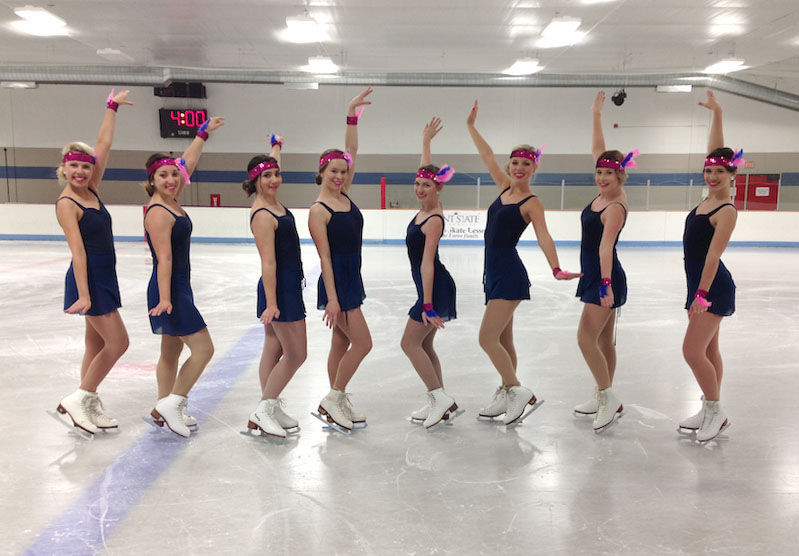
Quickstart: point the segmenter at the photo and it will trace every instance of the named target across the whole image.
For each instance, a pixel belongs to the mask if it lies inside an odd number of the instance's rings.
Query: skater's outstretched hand
[[[591,110],[592,114],[601,114],[604,106],[606,95],[604,91],[599,91],[596,95],[594,100],[591,106]]]
[[[170,315],[172,311],[172,306],[171,302],[167,301],[160,301],[153,309],[149,311],[149,316],[159,316],[165,312]]]
[[[562,270],[561,270],[554,276],[556,280],[570,280],[584,276],[583,273],[574,273]]]
[[[76,314],[85,315],[91,307],[91,299],[83,297],[79,297],[71,306],[64,311],[65,313],[70,314]]]
[[[275,319],[279,318],[280,312],[277,307],[268,306],[261,314],[260,321],[264,324],[268,324]]]
[[[328,328],[333,329],[336,327],[341,311],[339,303],[335,300],[328,300],[322,319],[325,324]]]
[[[476,99],[467,119],[467,126],[474,126],[476,120],[478,109],[478,103]]]
[[[367,96],[371,94],[373,90],[371,86],[365,90],[351,100],[348,106],[348,113],[351,117],[356,115],[356,111],[359,107],[371,104],[371,101],[365,100]]]
[[[423,130],[423,141],[430,142],[435,136],[439,132],[443,129],[443,125],[441,119],[438,117],[433,117],[430,122],[426,124]]]
[[[707,99],[706,102],[699,101],[697,104],[713,111],[721,111],[722,107],[715,97],[715,96],[712,90],[707,90],[706,95]]]
[[[445,328],[444,322],[442,318],[437,315],[433,317],[429,317],[423,310],[421,315],[423,324],[427,325],[432,324],[435,328],[440,329]]]

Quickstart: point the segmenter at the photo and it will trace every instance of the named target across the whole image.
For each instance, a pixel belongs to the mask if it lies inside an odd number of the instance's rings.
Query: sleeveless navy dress
[[[155,207],[160,207],[169,212],[175,219],[171,234],[172,267],[171,284],[171,296],[172,310],[171,314],[163,313],[157,317],[149,316],[153,334],[164,334],[172,336],[186,336],[206,328],[206,324],[195,306],[190,281],[190,264],[189,257],[192,223],[187,215],[178,215],[162,204],[154,204],[147,207],[144,218]],[[159,304],[158,275],[158,261],[148,233],[144,233],[153,257],[153,268],[147,291],[148,311]]]
[[[516,250],[516,246],[522,233],[528,224],[524,219],[520,210],[521,205],[536,196],[532,194],[517,203],[503,204],[500,197],[511,188],[507,187],[488,208],[487,223],[484,236],[485,242],[484,269],[484,288],[486,303],[492,299],[521,300],[530,299],[529,287],[530,283],[527,272]]]
[[[683,239],[684,253],[684,261],[687,283],[687,295],[685,309],[689,309],[694,300],[695,295],[698,288],[707,255],[715,230],[709,218],[725,206],[735,206],[731,203],[726,203],[706,214],[696,214],[697,206],[689,213],[686,219]],[[708,308],[708,312],[722,316],[728,316],[733,314],[735,310],[735,285],[730,273],[722,261],[719,261],[719,268],[708,291],[707,300],[713,304]]]
[[[293,214],[284,206],[286,214],[282,216],[278,215],[266,208],[260,208],[253,212],[250,219],[250,226],[257,212],[265,211],[272,215],[277,221],[278,225],[275,231],[276,288],[277,306],[280,312],[279,317],[272,320],[279,322],[293,322],[305,319],[305,308],[302,295],[304,277],[300,253],[300,243]],[[257,311],[256,315],[259,319],[266,307],[266,297],[263,284],[263,277],[259,277],[257,289]]]
[[[327,233],[332,263],[333,272],[338,301],[341,310],[346,311],[359,307],[363,302],[366,296],[361,275],[361,257],[363,222],[363,217],[358,208],[347,195],[342,193],[350,202],[350,211],[335,211],[323,202],[318,202],[331,213],[331,218],[327,225]],[[317,287],[317,309],[324,310],[328,302],[328,298],[322,275],[319,276]]]
[[[100,208],[85,207],[74,199],[68,196],[60,197],[57,202],[67,198],[84,211],[78,223],[86,255],[88,284],[91,306],[85,315],[98,316],[110,313],[122,306],[115,266],[116,261],[110,215],[95,191],[89,189],[98,199]],[[64,311],[78,300],[79,296],[72,261],[65,276]]]
[[[604,230],[604,226],[601,221],[601,215],[608,207],[597,212],[590,209],[593,201],[584,208],[581,215],[582,233],[580,259],[582,276],[579,281],[576,294],[582,302],[601,305],[599,293],[602,278],[600,263],[599,248]],[[616,248],[619,235],[614,240],[611,276],[611,286],[614,297],[613,309],[625,305],[627,294],[626,275],[618,259]],[[627,211],[623,204],[619,203],[625,211],[625,225]]]
[[[406,245],[411,267],[411,274],[417,290],[417,300],[408,313],[411,319],[422,323],[422,317],[424,297],[421,269],[425,243],[425,236],[421,229],[430,218],[437,217],[443,219],[441,215],[435,213],[416,225],[416,214],[408,225],[406,233]],[[435,312],[441,317],[443,321],[448,321],[456,318],[456,290],[455,283],[450,274],[440,261],[438,249],[436,249],[434,264],[434,271],[432,301]]]

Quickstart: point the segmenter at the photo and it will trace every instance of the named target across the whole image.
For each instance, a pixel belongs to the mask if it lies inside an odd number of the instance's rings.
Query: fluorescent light
[[[516,60],[512,66],[501,73],[508,75],[517,76],[528,75],[539,72],[544,69],[544,66],[539,65],[539,61],[537,59],[527,58],[521,58]]]
[[[659,93],[690,93],[692,90],[692,85],[658,85],[655,90]]]
[[[289,42],[298,43],[303,43],[324,42],[330,39],[315,19],[306,15],[301,16],[287,17],[286,22],[287,28],[280,34],[282,39]]]
[[[0,82],[0,87],[4,88],[17,89],[33,89],[38,87],[37,82],[29,82],[7,81]]]
[[[298,90],[316,90],[320,87],[318,82],[287,82],[283,84],[287,89]]]
[[[14,9],[15,14],[23,20],[10,23],[15,30],[20,32],[37,36],[51,36],[68,35],[69,31],[66,27],[66,22],[45,9],[34,6],[26,6]]]
[[[714,74],[724,74],[742,70],[748,67],[743,65],[745,60],[732,59],[726,59],[718,62],[707,67],[703,70],[703,73]]]
[[[540,48],[554,48],[572,45],[582,41],[586,35],[586,32],[577,30],[581,23],[581,19],[571,18],[554,18],[545,28],[541,33],[541,38],[536,42],[536,46]]]
[[[320,73],[325,74],[336,73],[339,69],[337,65],[333,63],[330,58],[321,56],[308,57],[308,65],[301,67],[302,71],[313,73]]]
[[[118,62],[132,62],[135,60],[130,56],[118,49],[110,48],[103,48],[96,51],[97,55],[108,60]]]
[[[554,18],[544,29],[541,34],[544,37],[558,37],[567,36],[575,32],[579,27],[581,23],[581,19],[571,18]]]

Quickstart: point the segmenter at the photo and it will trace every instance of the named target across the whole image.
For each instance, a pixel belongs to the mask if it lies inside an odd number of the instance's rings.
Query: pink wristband
[[[553,276],[557,278],[557,275],[562,272],[562,269],[558,267],[556,267],[552,269]]]
[[[429,311],[433,310],[433,304],[431,303],[424,303],[423,306],[424,311]]]
[[[346,121],[347,125],[357,126],[358,122],[358,117],[356,116],[347,116]]]
[[[196,132],[196,137],[198,137],[206,141],[208,140],[209,136],[208,132],[204,130],[198,130],[197,134]]]
[[[705,308],[712,306],[712,302],[708,302],[706,298],[708,294],[708,290],[697,289],[695,296],[696,302],[701,306]]]
[[[116,112],[119,106],[119,104],[118,103],[114,101],[114,92],[113,88],[111,92],[110,92],[106,102],[106,108],[112,110]]]

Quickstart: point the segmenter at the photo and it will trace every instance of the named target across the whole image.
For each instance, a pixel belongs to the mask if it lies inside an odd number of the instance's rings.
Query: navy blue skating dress
[[[206,328],[206,324],[195,306],[190,281],[190,263],[189,258],[192,223],[187,215],[178,215],[162,204],[154,204],[147,207],[145,217],[155,207],[159,207],[169,212],[175,219],[171,234],[172,267],[171,282],[171,296],[172,310],[171,314],[163,313],[157,317],[149,316],[153,334],[164,334],[172,336],[186,336]],[[148,311],[159,304],[158,275],[158,261],[149,234],[145,234],[153,259],[153,268],[147,291]]]
[[[527,272],[516,250],[516,246],[522,233],[528,224],[523,218],[520,208],[525,202],[536,196],[532,194],[517,203],[503,204],[500,197],[511,188],[507,187],[488,208],[487,223],[484,236],[485,242],[484,269],[484,288],[486,303],[492,299],[521,300],[530,299],[530,283]]]
[[[683,239],[684,253],[684,261],[687,284],[687,295],[685,309],[689,309],[694,299],[701,277],[707,255],[715,230],[710,221],[710,217],[724,207],[734,205],[730,203],[726,203],[706,214],[696,214],[697,206],[689,213],[686,219]],[[707,300],[713,304],[708,308],[708,312],[722,316],[728,316],[733,314],[735,310],[735,285],[730,273],[722,261],[719,261],[718,270],[708,291]]]
[[[305,319],[305,308],[302,295],[304,277],[300,253],[300,243],[293,215],[287,208],[283,207],[287,214],[280,216],[266,208],[257,209],[252,214],[250,220],[251,225],[256,214],[261,211],[266,211],[276,219],[278,224],[275,233],[276,287],[277,307],[280,312],[279,317],[272,320],[279,322],[293,322]],[[263,277],[258,280],[257,293],[257,318],[261,316],[266,307],[266,297],[263,284]]]
[[[582,233],[580,259],[582,276],[579,281],[576,294],[582,302],[601,305],[599,291],[602,279],[600,261],[599,249],[604,229],[601,219],[601,215],[608,207],[597,212],[590,209],[593,201],[584,208],[581,215]],[[616,248],[619,235],[614,240],[611,276],[611,286],[614,297],[613,309],[625,305],[627,294],[626,275],[618,259]],[[625,211],[625,224],[627,211],[623,204],[617,202]]]
[[[433,214],[418,224],[415,223],[416,215],[409,223],[406,233],[406,245],[411,267],[411,274],[417,290],[417,300],[408,313],[411,319],[422,323],[422,317],[424,297],[421,269],[426,237],[422,231],[422,227],[433,217],[441,218],[443,223],[443,217],[438,214]],[[437,248],[434,260],[434,272],[432,298],[432,303],[435,311],[445,322],[456,318],[456,291],[455,282],[445,267],[440,261]]]
[[[88,284],[91,306],[85,315],[98,316],[110,313],[122,306],[115,266],[116,261],[110,215],[102,202],[94,191],[90,190],[98,199],[100,209],[84,206],[69,196],[60,197],[58,201],[66,198],[84,211],[78,223],[86,255]],[[65,276],[64,311],[77,301],[79,296],[72,261]]]
[[[323,202],[319,201],[331,214],[331,218],[327,225],[327,233],[336,291],[341,311],[346,311],[359,307],[363,302],[366,296],[361,275],[361,257],[363,222],[363,217],[358,208],[347,195],[342,193],[350,202],[350,211],[335,211]],[[322,275],[320,275],[317,287],[317,308],[321,310],[325,309],[328,299]]]

